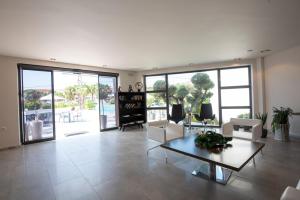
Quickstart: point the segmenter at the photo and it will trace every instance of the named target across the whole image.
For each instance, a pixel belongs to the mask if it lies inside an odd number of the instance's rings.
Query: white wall
[[[277,107],[283,106],[292,108],[296,112],[300,112],[300,46],[299,46],[280,52],[276,53],[265,58],[265,73],[266,109],[269,114],[268,123],[268,128],[270,128],[270,124],[272,117],[272,107],[276,106]],[[300,136],[300,116],[296,117],[296,116],[290,121],[291,125],[291,134],[295,135]]]
[[[68,68],[81,69],[96,71],[108,72],[112,72],[119,73],[119,85],[123,88],[127,90],[129,84],[134,84],[136,80],[135,72],[123,71],[119,70],[107,69],[95,67],[73,65],[71,64],[59,63],[44,61],[28,59],[0,56],[0,149],[8,147],[16,146],[20,144],[19,122],[18,93],[18,78],[17,63],[21,63],[34,64],[48,66]]]

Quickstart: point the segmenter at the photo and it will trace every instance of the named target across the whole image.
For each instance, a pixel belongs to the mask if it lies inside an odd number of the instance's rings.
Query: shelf
[[[121,131],[121,128],[124,132],[124,127],[128,126],[132,126],[139,125],[141,128],[140,124],[142,124],[146,122],[146,104],[145,99],[146,97],[144,92],[120,92],[118,93],[119,111],[119,126]],[[125,105],[136,106],[140,106],[138,107],[132,107],[126,108]],[[139,96],[142,98],[138,99],[131,99],[135,97],[133,96]],[[120,96],[122,96],[121,98],[120,100]]]

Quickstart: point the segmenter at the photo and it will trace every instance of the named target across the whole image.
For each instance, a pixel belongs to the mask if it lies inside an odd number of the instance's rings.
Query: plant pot
[[[280,127],[277,129],[275,129],[275,134],[274,138],[275,140],[284,141],[286,142],[289,141],[289,125],[287,124],[280,124]]]
[[[267,129],[263,129],[262,132],[261,138],[266,138],[268,133],[268,130]]]
[[[240,127],[239,125],[233,125],[234,132],[235,131],[239,131]]]
[[[107,115],[100,115],[100,119],[101,129],[106,129],[107,127]]]

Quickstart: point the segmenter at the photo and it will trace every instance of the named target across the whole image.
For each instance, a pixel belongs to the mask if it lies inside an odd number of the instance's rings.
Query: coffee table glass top
[[[236,171],[240,171],[247,162],[252,158],[264,147],[264,143],[256,142],[251,141],[247,140],[233,138],[233,140],[228,143],[233,146],[221,149],[221,150],[216,148],[210,149],[203,148],[195,146],[194,139],[198,136],[195,134],[186,137],[173,140],[161,145],[161,147],[174,151],[205,161],[211,163]]]

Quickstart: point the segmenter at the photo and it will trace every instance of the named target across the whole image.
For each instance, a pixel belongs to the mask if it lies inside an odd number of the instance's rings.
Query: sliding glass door
[[[24,69],[20,69],[19,74],[20,72],[20,103],[21,113],[20,113],[22,133],[21,138],[23,144],[30,143],[38,141],[50,140],[55,139],[54,111],[53,82],[53,72],[49,70]]]
[[[99,87],[100,117],[100,130],[102,131],[112,129],[117,127],[117,120],[116,116],[117,116],[116,104],[117,98],[116,100],[117,82],[117,78],[116,76],[112,76],[100,75],[99,78]]]
[[[38,65],[18,64],[19,82],[19,98],[21,143],[25,144],[50,140],[87,133],[98,133],[102,131],[114,129],[118,127],[118,110],[116,109],[118,80],[117,82],[118,74],[91,71],[39,66]]]

